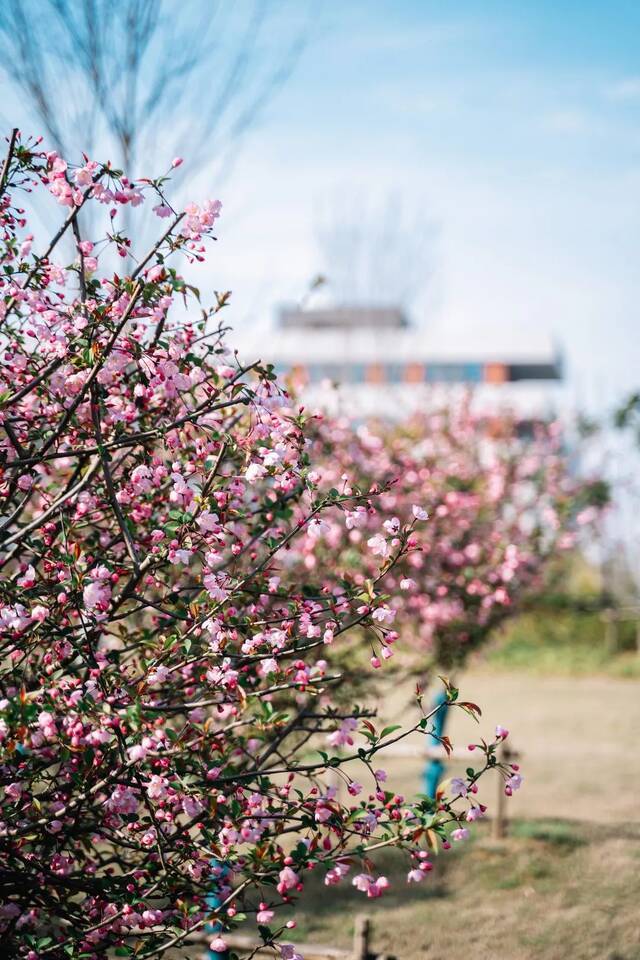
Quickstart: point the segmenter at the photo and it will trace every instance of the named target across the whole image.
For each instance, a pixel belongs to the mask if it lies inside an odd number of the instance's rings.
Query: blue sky
[[[310,278],[323,266],[316,242],[318,210],[327,199],[358,195],[371,206],[395,196],[406,210],[438,225],[430,289],[410,307],[417,322],[467,332],[505,326],[525,339],[531,329],[548,329],[567,350],[570,379],[580,401],[592,405],[612,404],[622,391],[640,383],[640,338],[638,334],[640,198],[640,3],[460,2],[453,4],[399,0],[395,2],[326,1],[301,65],[246,142],[231,177],[220,186],[226,215],[217,252],[216,285],[234,287],[236,327],[249,323],[268,324],[275,302],[301,297]],[[300,5],[291,4],[290,15],[299,15]]]
[[[426,290],[407,305],[415,322],[464,343],[500,333],[524,345],[543,331],[553,335],[566,352],[570,402],[602,417],[640,383],[640,2],[540,0],[430,2],[425,0],[309,0],[318,10],[306,51],[296,71],[247,138],[229,177],[219,180],[217,156],[193,183],[189,181],[189,141],[184,142],[184,174],[190,198],[219,197],[224,205],[217,245],[199,287],[234,291],[229,315],[238,345],[247,326],[264,332],[263,358],[268,359],[270,326],[277,304],[302,298],[312,277],[325,268],[317,242],[318,213],[329,203],[338,213],[352,201],[375,212],[394,198],[408,223],[434,225],[434,242],[428,253]],[[278,5],[287,33],[308,14],[306,0],[284,0]],[[628,542],[635,538],[635,502],[628,501],[617,528]],[[635,458],[602,453],[614,472],[630,476],[637,467]],[[147,157],[149,173],[157,173],[171,156]],[[23,121],[22,107],[7,96],[1,106]],[[275,17],[270,42],[278,42],[282,25]]]
[[[638,332],[640,220],[640,2],[517,0],[459,0],[447,3],[423,0],[309,0],[316,11],[306,51],[295,72],[246,139],[229,177],[218,179],[216,157],[189,188],[192,196],[217,196],[225,203],[220,236],[206,281],[217,289],[233,289],[234,297],[229,317],[240,337],[248,324],[267,330],[279,302],[302,298],[312,277],[326,267],[317,243],[318,221],[328,205],[338,217],[343,208],[379,210],[393,200],[407,223],[431,228],[434,239],[425,258],[426,288],[406,305],[416,323],[473,340],[499,328],[525,343],[532,332],[549,331],[566,350],[571,390],[578,403],[603,410],[640,383],[640,336]],[[306,0],[276,0],[270,42],[277,43],[309,15]],[[21,105],[6,97],[1,109],[23,121]],[[145,172],[156,173],[170,157],[152,156]],[[184,144],[185,180],[188,176],[189,138]]]

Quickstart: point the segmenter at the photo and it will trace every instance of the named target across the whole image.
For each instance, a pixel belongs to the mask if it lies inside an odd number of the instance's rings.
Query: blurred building
[[[548,416],[556,411],[563,379],[561,354],[547,335],[533,330],[525,334],[505,329],[488,330],[485,326],[465,331],[463,337],[453,330],[425,329],[410,324],[402,309],[389,306],[354,306],[317,309],[282,308],[266,344],[264,336],[244,348],[273,365],[279,375],[290,377],[306,403],[361,415],[402,415],[440,401],[443,395],[473,387],[474,402],[488,408],[510,408],[525,416]]]

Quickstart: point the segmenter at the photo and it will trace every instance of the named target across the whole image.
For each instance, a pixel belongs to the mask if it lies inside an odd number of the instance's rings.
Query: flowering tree
[[[333,569],[350,569],[364,586],[375,574],[377,565],[392,554],[394,539],[414,517],[416,500],[422,505],[421,520],[429,513],[429,533],[418,549],[404,554],[384,582],[390,599],[373,614],[386,638],[381,656],[389,658],[398,635],[403,638],[403,670],[409,657],[420,674],[438,667],[449,670],[461,666],[471,652],[486,642],[505,619],[519,612],[545,589],[545,579],[554,558],[576,544],[578,531],[596,520],[606,500],[606,488],[600,480],[588,481],[571,476],[559,423],[523,423],[510,416],[491,417],[474,414],[469,398],[398,425],[380,424],[356,425],[347,419],[318,419],[314,426],[314,459],[321,479],[348,495],[354,482],[379,491],[374,510],[361,503],[347,508],[346,523],[328,517],[321,539],[309,528],[300,544],[303,568],[312,571],[331,563]],[[381,662],[376,649],[371,656],[374,667]]]
[[[22,109],[29,109],[57,150],[64,153],[99,142],[109,143],[110,155],[131,172],[159,142],[175,147],[187,131],[193,150],[189,158],[193,174],[197,166],[228,168],[241,142],[295,68],[309,40],[318,11],[305,3],[299,4],[300,25],[296,17],[284,16],[279,3],[254,0],[241,4],[221,4],[198,0],[185,0],[176,16],[175,5],[159,0],[6,0],[0,20],[0,73]]]
[[[330,885],[351,876],[357,889],[375,899],[388,884],[375,870],[375,852],[394,843],[406,852],[409,882],[423,879],[431,868],[430,851],[467,835],[467,824],[485,811],[475,798],[478,777],[493,767],[505,778],[508,793],[521,782],[516,767],[499,764],[495,751],[507,731],[477,745],[474,765],[437,800],[406,801],[388,786],[376,757],[388,744],[411,732],[428,735],[435,711],[422,710],[409,730],[378,729],[371,715],[333,700],[361,643],[373,642],[384,657],[397,580],[395,569],[416,555],[425,514],[419,502],[400,524],[373,523],[389,487],[329,486],[312,470],[304,415],[290,405],[267,365],[241,365],[225,346],[220,314],[229,297],[216,293],[213,308],[198,307],[199,293],[178,271],[181,262],[201,262],[221,206],[216,200],[175,213],[165,195],[167,176],[133,183],[115,168],[86,159],[75,167],[14,131],[0,176],[0,340],[0,494],[3,498],[0,603],[0,949],[3,955],[45,958],[157,957],[209,923],[216,924],[215,949],[222,949],[224,931],[250,916],[270,944],[284,932],[276,911],[302,888],[306,870],[320,869]],[[301,578],[298,545],[365,511],[370,533],[364,587],[360,571],[312,568]],[[151,201],[164,228],[153,248],[140,255],[119,226],[121,211]],[[44,247],[33,240],[24,207],[34,191],[47,191],[62,210],[60,228]],[[77,213],[89,204],[104,213],[104,236],[82,237]],[[56,263],[57,244],[70,232],[78,254],[71,264]],[[348,786],[348,803],[341,802],[330,784],[338,771]],[[447,684],[447,699],[474,715],[479,711]],[[136,265],[123,277],[112,267],[116,263]],[[366,788],[352,778],[359,761]]]

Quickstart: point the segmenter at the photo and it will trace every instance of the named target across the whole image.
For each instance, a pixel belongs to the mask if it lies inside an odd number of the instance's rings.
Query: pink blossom
[[[203,532],[211,532],[219,528],[219,519],[217,514],[204,510],[201,513],[197,519],[197,524]]]
[[[465,827],[461,827],[453,830],[451,834],[451,838],[455,841],[462,841],[468,839],[469,835],[469,830]]]
[[[125,814],[136,813],[138,806],[138,800],[134,792],[129,788],[119,784],[113,791],[107,801],[107,807],[118,813]]]
[[[19,586],[27,588],[34,586],[36,579],[36,574],[34,569],[32,565],[29,565],[26,570],[22,576],[18,578],[17,582]]]
[[[367,539],[367,545],[373,554],[380,557],[385,558],[389,555],[389,545],[385,537],[379,534]]]
[[[150,799],[163,799],[167,794],[167,786],[168,786],[166,778],[158,775],[152,775],[146,787],[146,792]]]
[[[381,876],[376,879],[367,874],[358,874],[352,881],[353,885],[359,890],[366,893],[369,898],[377,898],[381,896],[384,891],[389,887],[389,882],[386,877]]]
[[[351,735],[358,725],[354,718],[347,718],[341,722],[338,729],[327,736],[327,741],[331,746],[335,747],[347,745],[353,745],[353,739]]]
[[[149,674],[147,678],[148,682],[152,684],[164,683],[170,676],[170,670],[162,664],[158,664]]]
[[[256,914],[256,923],[261,924],[268,925],[273,919],[276,913],[271,909],[269,909],[267,905],[261,902],[260,908]]]
[[[252,484],[266,475],[266,468],[260,464],[256,463],[251,463],[247,468],[244,475],[248,483]]]
[[[16,802],[20,800],[22,796],[23,790],[22,784],[18,782],[14,782],[8,784],[4,789],[5,795]]]
[[[186,815],[190,817],[195,817],[202,813],[205,808],[200,798],[193,796],[187,795],[182,798],[182,808]]]
[[[324,881],[325,885],[337,885],[348,873],[350,868],[348,863],[340,861],[338,861],[333,868],[330,869],[325,876]]]
[[[293,944],[285,944],[287,943],[279,945],[281,960],[304,960],[303,956],[299,953]]]
[[[524,778],[520,774],[516,773],[508,778],[507,783],[511,790],[514,791],[519,790],[521,786]]]
[[[348,530],[354,529],[363,526],[367,520],[367,509],[363,506],[358,506],[352,511],[345,511],[345,523]]]
[[[153,740],[149,737],[144,737],[141,742],[142,743],[132,745],[128,750],[129,759],[134,762],[138,762],[145,759],[149,750],[153,748],[154,745]]]
[[[465,781],[460,778],[453,778],[450,783],[449,791],[452,797],[467,797],[467,785]]]
[[[96,610],[103,610],[108,606],[111,596],[111,589],[109,584],[101,580],[90,581],[84,588],[83,593],[83,600],[85,608],[90,613]]]
[[[288,866],[285,866],[278,874],[279,881],[277,885],[278,893],[285,894],[290,890],[295,888],[300,883],[299,878],[297,873]]]
[[[396,615],[396,611],[384,604],[383,604],[373,610],[372,615],[372,619],[379,623],[392,623]]]
[[[318,539],[326,534],[329,530],[329,526],[325,521],[318,517],[314,517],[309,521],[307,529],[308,531],[308,535],[314,539]]]

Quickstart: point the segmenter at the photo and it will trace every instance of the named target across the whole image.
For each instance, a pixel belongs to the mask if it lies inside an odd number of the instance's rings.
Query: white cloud
[[[622,102],[640,101],[640,76],[630,76],[608,86],[605,90],[605,95],[611,100]]]
[[[591,132],[595,129],[595,125],[591,117],[583,111],[574,109],[564,109],[554,111],[543,118],[543,125],[545,129],[553,133],[572,135],[582,134]]]

